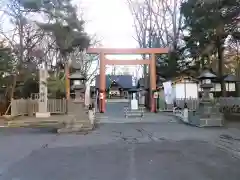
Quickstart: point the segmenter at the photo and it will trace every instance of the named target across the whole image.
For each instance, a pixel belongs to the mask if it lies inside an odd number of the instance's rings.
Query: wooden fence
[[[26,115],[33,116],[37,111],[38,113],[38,100],[28,99],[13,99],[11,102],[11,116]],[[67,113],[67,103],[66,99],[48,99],[47,106],[48,113],[49,112],[53,114],[63,114]]]

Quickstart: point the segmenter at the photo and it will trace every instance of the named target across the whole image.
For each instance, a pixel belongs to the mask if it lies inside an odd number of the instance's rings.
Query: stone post
[[[186,102],[184,102],[183,116],[183,121],[187,123],[189,122],[188,118],[189,116],[189,110]]]
[[[133,110],[137,110],[138,108],[138,102],[136,98],[136,92],[133,92],[131,100],[131,109]]]
[[[43,62],[39,70],[39,93],[38,108],[38,112],[36,112],[36,117],[41,118],[45,118],[50,117],[50,112],[48,112],[47,107],[48,100],[47,93],[48,95],[47,82],[47,78],[48,74],[47,70],[45,66],[45,62],[44,64]]]

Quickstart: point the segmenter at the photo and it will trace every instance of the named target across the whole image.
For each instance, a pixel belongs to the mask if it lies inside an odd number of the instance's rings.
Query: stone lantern
[[[225,75],[224,82],[226,82],[227,86],[227,94],[229,98],[231,96],[230,85],[234,87],[235,90],[236,88],[236,84],[238,81],[236,76],[232,75],[227,75],[226,77]]]
[[[71,75],[70,75],[69,79],[73,82],[73,86],[72,84],[71,89],[74,91],[75,95],[74,102],[77,103],[84,103],[85,101],[85,95],[86,85],[85,87],[86,78],[83,76],[82,76],[80,72],[76,72]]]
[[[93,127],[89,118],[89,114],[88,110],[86,110],[84,105],[85,99],[85,93],[86,87],[85,85],[86,79],[82,74],[80,70],[81,66],[81,61],[73,60],[71,65],[75,72],[71,74],[69,78],[72,82],[72,84],[71,88],[75,93],[75,97],[73,101],[73,103],[69,103],[70,107],[69,106],[69,110],[73,115],[74,113],[74,118],[71,118],[65,122],[66,126],[65,127],[58,130],[59,133],[76,132],[82,131],[88,129],[92,129]]]
[[[218,77],[212,73],[209,70],[205,69],[198,78],[200,82],[200,86],[203,90],[203,94],[199,104],[199,108],[196,111],[196,115],[198,115],[194,117],[194,115],[190,120],[192,123],[193,124],[200,127],[213,126],[222,126],[222,115],[219,110],[219,108],[215,102],[210,97],[210,89],[214,87],[212,81],[212,80]]]

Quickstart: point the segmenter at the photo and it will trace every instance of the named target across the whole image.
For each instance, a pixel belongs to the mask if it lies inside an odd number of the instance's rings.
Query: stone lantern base
[[[219,127],[223,126],[223,116],[221,112],[219,111],[219,107],[215,102],[214,104],[210,102],[204,101],[199,104],[199,109],[195,112],[190,112],[189,115],[189,123],[196,126],[201,127]]]
[[[47,118],[51,116],[50,112],[36,112],[36,118]]]
[[[69,111],[68,114],[68,118],[64,119],[63,124],[64,122],[64,126],[57,130],[58,133],[72,133],[87,132],[93,129],[94,128],[94,124],[92,121],[94,121],[94,118],[95,117],[89,117],[93,114],[88,114],[91,113],[87,108],[87,111],[84,107],[84,103],[77,103],[73,100],[68,102]],[[93,120],[91,119],[92,118],[93,118]]]
[[[84,91],[81,89],[75,89],[75,97],[73,102],[76,103],[84,103],[84,96],[83,98],[84,94]]]

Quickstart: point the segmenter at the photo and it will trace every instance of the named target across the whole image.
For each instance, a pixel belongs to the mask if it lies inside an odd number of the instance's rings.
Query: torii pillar
[[[98,96],[99,100],[99,109],[100,113],[104,113],[106,109],[106,83],[105,66],[106,66],[105,61],[105,56],[103,52],[101,52],[100,55],[100,74],[99,79],[100,77],[99,81],[100,85],[99,83],[99,98]]]

